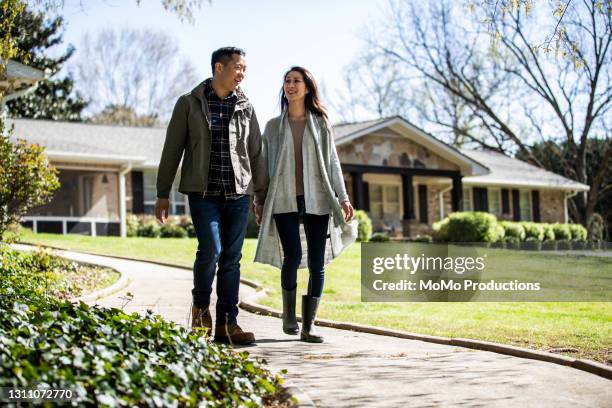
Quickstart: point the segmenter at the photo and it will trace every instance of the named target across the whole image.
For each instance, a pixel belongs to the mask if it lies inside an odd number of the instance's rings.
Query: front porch
[[[67,234],[78,234],[95,236],[106,235],[121,236],[121,192],[126,190],[119,185],[124,181],[119,168],[112,166],[105,167],[65,166],[58,166],[60,187],[55,193],[52,201],[45,205],[33,209],[22,219],[22,224],[36,232]]]
[[[452,211],[459,211],[462,207],[462,176],[460,170],[450,170],[423,168],[382,166],[359,164],[342,164],[349,195],[355,208],[368,212],[372,220],[374,232],[386,232],[394,238],[413,237],[420,234],[430,234],[432,224]]]

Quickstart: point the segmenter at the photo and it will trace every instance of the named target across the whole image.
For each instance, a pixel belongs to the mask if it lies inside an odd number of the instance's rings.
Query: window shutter
[[[507,189],[502,189],[502,213],[505,214],[510,214],[510,207],[509,194],[509,190]]]
[[[144,196],[143,179],[143,175],[142,171],[131,171],[132,181],[132,214],[144,214]]]
[[[481,211],[488,212],[488,197],[486,188],[481,188],[476,187],[473,188],[474,204],[474,211]]]
[[[537,190],[532,190],[532,205],[533,221],[538,222],[542,221],[541,220],[540,213],[540,202],[539,191]]]
[[[519,190],[513,189],[512,192],[513,212],[513,220],[516,221],[520,221],[520,215],[521,217],[520,208],[520,197]]]

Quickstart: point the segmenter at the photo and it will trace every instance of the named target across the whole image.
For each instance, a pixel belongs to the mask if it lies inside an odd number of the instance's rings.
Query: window
[[[372,216],[378,219],[382,219],[383,215],[383,185],[371,184],[369,185],[370,211]]]
[[[463,211],[473,211],[472,190],[472,189],[468,187],[469,188],[463,188]]]
[[[385,220],[400,220],[402,212],[401,199],[401,186],[393,184],[379,184],[369,183],[370,213],[373,219],[378,222]]]
[[[389,214],[400,215],[400,187],[395,185],[386,185],[384,188],[384,213]]]
[[[529,190],[520,190],[520,220],[525,221],[531,221],[531,194]]]
[[[153,214],[156,200],[157,189],[156,188],[156,171],[143,171],[144,208],[145,214]],[[187,207],[186,196],[183,194],[178,192],[179,179],[176,178],[171,189],[169,198],[171,207],[170,212],[171,215],[183,215],[187,213]]]
[[[488,198],[488,208],[490,213],[497,216],[501,215],[501,190],[497,188],[489,188],[487,196]]]

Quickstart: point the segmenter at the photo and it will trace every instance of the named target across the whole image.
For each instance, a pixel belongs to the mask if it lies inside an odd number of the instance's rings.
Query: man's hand
[[[168,216],[169,208],[169,199],[159,198],[158,198],[155,205],[155,215],[157,219],[160,223],[164,224]]]
[[[341,203],[341,206],[344,212],[345,220],[347,222],[351,220],[353,218],[354,214],[354,209],[351,204],[348,200]]]
[[[263,209],[263,204],[260,204],[255,201],[253,203],[253,210],[255,214],[256,218],[256,222],[259,227],[261,225]]]

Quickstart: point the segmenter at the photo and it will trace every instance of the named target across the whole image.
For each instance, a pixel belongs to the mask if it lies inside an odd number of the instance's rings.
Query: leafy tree
[[[0,121],[0,241],[10,224],[15,223],[33,207],[48,203],[52,198],[53,192],[60,186],[56,170],[48,161],[43,148],[37,145],[27,144],[25,140],[11,141],[9,136],[12,131],[12,128],[5,132],[4,122]]]
[[[7,61],[21,54],[16,39],[10,34],[15,24],[15,22],[18,16],[25,8],[25,3],[20,0],[0,0],[0,13],[2,17],[0,20],[0,73],[3,72]],[[0,97],[2,97],[2,93],[0,90]]]
[[[433,102],[429,123],[452,132],[454,141],[464,142],[510,154],[519,152],[532,163],[544,167],[532,147],[534,143],[550,141],[564,144],[568,150],[562,174],[570,174],[574,180],[590,185],[590,192],[578,194],[570,207],[572,218],[585,226],[589,226],[597,204],[606,188],[603,182],[609,164],[612,160],[612,138],[606,135],[601,160],[593,164],[593,178],[587,177],[587,141],[596,134],[610,135],[609,113],[612,106],[612,71],[610,67],[612,48],[612,8],[598,0],[568,1],[550,12],[551,2],[480,0],[485,7],[466,14],[459,3],[446,0],[427,2],[415,0],[391,1],[386,16],[375,24],[366,40],[369,52],[375,53],[383,66],[392,67],[395,73],[395,88],[409,90],[409,83],[421,88],[424,80],[435,98],[426,97]],[[492,13],[488,6],[505,6],[500,13]],[[536,46],[543,33],[549,33],[542,47]],[[487,39],[492,31],[495,35],[495,47]],[[515,4],[535,6],[526,12]],[[482,22],[488,18],[488,31]],[[373,92],[371,98],[379,96]]]
[[[57,77],[62,67],[75,51],[74,47],[70,46],[60,55],[56,57],[49,56],[47,51],[52,47],[62,44],[62,36],[61,31],[64,21],[62,17],[47,18],[43,12],[37,12],[25,8],[18,13],[9,32],[3,31],[2,36],[16,38],[16,45],[22,53],[13,59],[38,69],[46,70],[51,78],[40,81],[35,91],[15,100],[9,101],[7,105],[10,115],[14,117],[77,121],[81,120],[81,111],[86,107],[87,103],[79,94],[73,94],[74,82],[70,75]],[[6,11],[0,11],[0,18],[4,19]]]
[[[532,151],[539,161],[546,169],[569,178],[576,178],[576,174],[572,171],[572,167],[567,165],[568,162],[572,162],[576,160],[574,150],[568,146],[567,142],[557,143],[553,141],[547,141],[534,144],[532,147]],[[595,203],[594,212],[600,214],[607,225],[607,237],[612,236],[612,161],[607,161],[607,167],[603,173],[603,176],[597,202]],[[606,153],[607,140],[603,138],[590,138],[587,143],[586,154],[586,166],[588,185],[592,183],[593,178],[597,176],[598,168]],[[575,209],[569,213],[574,213],[578,204],[575,196],[568,203],[570,209]],[[518,153],[517,158],[527,161],[526,155]]]

